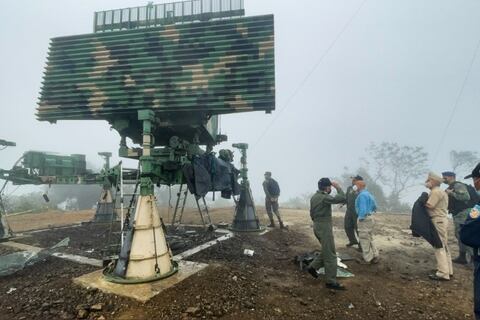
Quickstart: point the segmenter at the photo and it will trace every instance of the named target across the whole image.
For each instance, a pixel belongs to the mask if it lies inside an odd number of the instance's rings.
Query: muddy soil
[[[276,229],[264,235],[242,234],[199,253],[188,259],[208,263],[209,267],[165,291],[145,304],[77,287],[71,282],[71,278],[91,271],[95,268],[51,258],[13,276],[0,279],[0,319],[73,319],[79,315],[78,309],[90,309],[94,304],[103,303],[101,311],[80,311],[89,319],[255,319],[436,319],[472,319],[472,271],[462,266],[455,266],[453,280],[446,283],[431,282],[426,275],[435,267],[433,249],[420,239],[412,238],[408,230],[409,217],[383,214],[377,216],[376,240],[380,249],[382,261],[377,265],[362,265],[352,261],[346,262],[355,277],[341,280],[348,288],[346,292],[336,292],[326,289],[322,278],[314,279],[292,262],[296,255],[320,248],[314,237],[307,212],[299,210],[283,210],[284,218],[290,226],[286,231]],[[334,219],[334,232],[338,252],[360,258],[360,253],[354,249],[345,247],[346,240],[343,230],[343,218],[337,215]],[[214,219],[227,222],[231,212],[217,212]],[[450,233],[452,252],[456,252],[454,236]],[[254,255],[250,257],[244,255],[244,249],[254,250]],[[85,233],[79,240],[88,241],[91,236]],[[9,288],[18,288],[8,295]]]
[[[7,219],[12,230],[16,233],[32,230],[36,230],[71,225],[92,220],[94,214],[94,210],[83,210],[81,211],[66,212],[62,211],[51,211],[43,213],[34,213],[10,216]]]
[[[68,228],[61,228],[31,233],[27,233],[22,237],[13,241],[43,248],[51,247],[68,236],[70,239],[70,243],[68,247],[60,252],[80,255],[92,258],[101,259],[104,255],[108,243],[113,246],[120,244],[120,226],[118,222],[113,225],[107,224],[84,223],[80,226],[76,226]],[[167,240],[174,255],[182,252],[214,239],[220,237],[222,234],[214,232],[208,232],[202,228],[192,227],[172,228],[167,226]]]
[[[102,311],[91,313],[91,318],[96,318],[103,314],[107,314],[111,317],[113,313],[121,307],[124,299],[104,294],[95,290],[87,290],[74,285],[71,279],[95,270],[95,267],[73,263],[51,257],[44,261],[10,276],[0,278],[0,319],[77,319],[78,309],[87,308],[96,304],[102,304]]]

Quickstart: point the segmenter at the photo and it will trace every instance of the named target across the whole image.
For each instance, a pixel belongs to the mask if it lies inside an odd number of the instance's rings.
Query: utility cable
[[[472,58],[470,62],[469,67],[465,76],[460,90],[455,101],[448,121],[446,126],[443,131],[441,139],[436,149],[432,162],[432,167],[436,162],[440,152],[445,140],[448,132],[452,123],[454,117],[457,111],[460,104],[461,99],[467,83],[470,77],[471,72],[475,63],[478,52],[480,48],[480,39],[478,42]]]
[[[345,32],[351,24],[362,8],[368,0],[364,0],[359,6],[353,14],[348,20],[341,30],[336,36],[324,53],[321,55],[312,68],[307,74],[288,98],[285,103],[283,108],[279,109],[272,121],[270,122],[257,140],[254,145],[255,148],[270,129],[275,122],[285,110],[289,107],[291,102],[300,91],[314,73],[318,67],[329,53],[334,47],[340,38]]]

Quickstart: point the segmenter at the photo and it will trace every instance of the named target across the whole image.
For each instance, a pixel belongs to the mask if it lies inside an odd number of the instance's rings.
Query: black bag
[[[466,201],[461,201],[457,200],[450,196],[449,197],[448,210],[454,215],[455,215],[467,209],[472,208],[480,202],[480,197],[474,187],[470,185],[462,183],[463,182],[456,182],[457,184],[461,184],[465,185],[468,191],[470,198],[470,200]]]
[[[472,208],[476,206],[474,205],[480,204],[480,196],[477,192],[474,187],[470,185],[466,185],[470,196],[469,208]]]
[[[470,247],[476,248],[480,248],[480,217],[478,216],[475,218],[472,217],[472,213],[471,212],[465,223],[460,230],[460,238],[461,242]],[[478,213],[478,207],[472,209],[472,211],[476,210]],[[479,215],[478,214],[473,215]]]

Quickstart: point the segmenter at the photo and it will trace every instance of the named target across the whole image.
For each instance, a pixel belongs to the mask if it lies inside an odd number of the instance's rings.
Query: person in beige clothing
[[[453,274],[452,261],[450,251],[448,247],[448,220],[447,216],[448,212],[448,194],[439,188],[443,181],[443,178],[435,173],[431,172],[428,177],[424,185],[431,190],[426,206],[428,213],[430,216],[444,247],[435,249],[435,255],[437,263],[437,272],[428,276],[433,280],[448,281]]]

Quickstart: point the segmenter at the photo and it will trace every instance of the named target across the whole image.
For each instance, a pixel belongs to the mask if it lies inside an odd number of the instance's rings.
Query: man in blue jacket
[[[355,185],[357,186],[358,194],[355,203],[356,210],[358,217],[358,233],[364,261],[369,264],[375,264],[379,262],[379,254],[374,242],[373,233],[375,222],[373,215],[376,211],[377,207],[376,202],[372,194],[366,189],[366,185],[364,181],[356,181]]]

